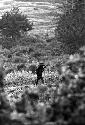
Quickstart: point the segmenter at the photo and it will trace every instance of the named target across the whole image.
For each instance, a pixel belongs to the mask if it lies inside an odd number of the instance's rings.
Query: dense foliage
[[[84,47],[80,49],[79,53],[75,53],[74,55],[63,55],[61,48],[63,48],[62,44],[58,46],[54,44],[55,42],[51,41],[47,43],[48,42],[41,40],[36,39],[38,38],[30,38],[27,36],[19,38],[17,48],[15,44],[13,46],[9,44],[9,48],[11,48],[10,50],[3,48],[3,45],[0,49],[0,56],[2,59],[0,62],[3,67],[0,71],[0,124],[3,125],[84,125],[85,123],[85,49]],[[71,2],[66,12],[65,15],[61,16],[60,23],[57,29],[61,28],[62,29],[66,31],[64,32],[58,32],[62,34],[62,41],[65,35],[66,35],[65,39],[64,39],[70,46],[70,43],[74,45],[78,42],[76,37],[74,36],[73,38],[73,33],[77,33],[78,39],[79,41],[80,39],[79,38],[84,38],[84,29],[82,29],[84,25],[84,19],[82,19],[82,15],[84,17],[83,12],[81,15],[82,10],[81,9],[80,4],[75,4],[75,7]],[[44,72],[43,71],[44,85],[40,80],[38,85],[35,85],[37,75],[36,74],[36,67],[37,69],[39,59],[44,61],[44,62],[47,66]],[[67,31],[68,27],[73,28],[78,28],[74,30],[72,28],[72,32],[68,31],[68,37],[67,35]],[[68,11],[70,7],[73,11]],[[74,52],[73,47],[70,52]],[[71,0],[67,0],[68,4]],[[63,28],[59,27],[61,24]],[[81,29],[83,31],[80,35]],[[82,39],[81,43],[85,41]],[[5,73],[3,75],[2,69]],[[77,0],[73,0],[74,3]],[[62,24],[62,23],[62,18],[64,23]],[[74,32],[75,30],[80,32]],[[81,21],[82,22],[83,25],[81,25]],[[65,26],[66,26],[66,30],[65,30]],[[80,41],[78,44],[80,45]],[[80,9],[81,11],[78,10]]]
[[[40,84],[36,86],[33,82],[34,76],[32,78],[32,73],[29,77],[33,79],[28,79],[28,80],[24,82],[27,73],[24,71],[20,71],[15,73],[8,73],[6,81],[11,82],[8,80],[11,80],[12,87],[5,87],[4,89],[6,93],[5,98],[7,95],[7,99],[8,99],[10,103],[9,103],[5,100],[4,95],[1,95],[2,99],[1,100],[1,105],[3,101],[4,103],[4,107],[0,109],[1,115],[0,119],[1,123],[5,124],[13,124],[19,124],[26,125],[24,124],[34,125],[38,125],[40,124],[45,125],[49,124],[56,125],[83,125],[85,124],[85,82],[84,84],[85,76],[85,56],[83,51],[81,51],[85,49],[81,48],[80,54],[75,54],[70,56],[68,61],[63,65],[62,70],[62,74],[60,75],[55,72],[55,74],[53,73],[49,74],[49,78],[46,74],[46,80],[44,85],[43,86],[41,82]],[[24,86],[19,84],[23,82]],[[17,82],[19,82],[18,86],[17,87]],[[4,119],[6,119],[6,123],[4,121]],[[13,86],[14,83],[14,88]],[[14,89],[16,88],[17,90]],[[6,114],[8,113],[9,115]]]
[[[84,15],[85,9],[85,5],[83,0],[81,1],[72,0],[73,2],[72,4],[71,1],[67,0],[67,3],[65,7],[64,5],[65,10],[64,14],[60,15],[60,19],[59,19],[57,28],[56,29],[56,34],[59,34],[55,37],[57,37],[59,41],[63,42],[68,48],[68,53],[70,53],[71,54],[76,52],[79,48],[81,46],[85,44],[85,26],[84,28],[85,22],[85,13]]]
[[[30,20],[28,20],[26,15],[24,15],[21,13],[20,13],[18,8],[14,7],[10,12],[7,12],[3,14],[1,19],[0,20],[0,29],[2,36],[7,37],[7,38],[10,37],[14,40],[16,40],[16,38],[22,37],[20,36],[30,30],[32,30],[32,26],[33,24],[28,21]]]

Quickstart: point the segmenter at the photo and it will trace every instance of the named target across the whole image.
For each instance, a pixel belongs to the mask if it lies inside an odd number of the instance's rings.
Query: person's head
[[[44,62],[40,62],[39,65],[43,66],[44,64]]]
[[[45,63],[41,62],[38,64],[42,65]]]

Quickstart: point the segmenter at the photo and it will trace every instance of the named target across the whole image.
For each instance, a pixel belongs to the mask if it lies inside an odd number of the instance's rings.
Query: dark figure
[[[39,80],[43,81],[41,82],[44,83],[44,81],[42,75],[43,72],[45,67],[47,67],[42,63],[41,62],[36,70],[37,78],[36,85],[37,85]]]
[[[3,81],[4,77],[3,79],[4,75],[4,74],[2,70],[0,68],[0,89],[4,90],[3,89],[4,85]]]

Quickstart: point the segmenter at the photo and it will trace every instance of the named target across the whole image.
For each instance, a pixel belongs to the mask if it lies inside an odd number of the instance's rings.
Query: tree
[[[20,38],[22,34],[23,32],[23,34],[30,30],[32,30],[32,28],[33,24],[28,20],[26,15],[23,15],[20,11],[19,13],[19,9],[17,7],[13,7],[10,12],[7,12],[3,14],[1,19],[0,20],[0,31],[2,35],[3,36],[7,38],[12,38],[14,41],[16,38]]]
[[[72,4],[70,1],[71,0],[67,0],[67,4],[66,8],[67,6],[68,8],[67,8],[65,13],[61,15],[60,16],[60,17],[57,28],[56,29],[57,38],[59,41],[64,43],[68,48],[70,50],[69,53],[73,53],[77,50],[78,50],[79,47],[85,44],[85,13],[84,15],[85,11],[85,7],[84,0],[73,0]],[[70,6],[69,8],[68,6],[69,6],[70,3]]]

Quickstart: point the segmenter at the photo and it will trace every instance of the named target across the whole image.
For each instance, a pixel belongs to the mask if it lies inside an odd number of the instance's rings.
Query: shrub
[[[0,26],[1,34],[5,37],[9,38],[9,37],[13,39],[14,41],[15,42],[16,42],[16,38],[22,37],[21,36],[22,32],[23,34],[28,31],[31,30],[32,30],[32,26],[33,24],[28,21],[27,16],[22,14],[22,13],[19,12],[19,8],[15,7],[13,7],[10,12],[7,12],[3,14],[1,19],[0,20]]]
[[[18,56],[14,56],[14,58],[12,60],[13,63],[26,63],[27,62],[26,58],[25,58]]]
[[[50,119],[57,122],[58,122],[60,118],[60,120],[67,123],[67,125],[73,125],[71,124],[79,125],[81,123],[82,125],[85,124],[84,116],[85,104],[84,99],[85,101],[85,82],[84,84],[85,78],[85,71],[84,73],[85,67],[85,58],[83,54],[81,55],[75,54],[77,55],[71,55],[70,58],[63,68],[65,69],[62,72],[61,78],[62,78],[60,83],[59,86],[57,93],[57,100],[55,100],[55,101],[52,105],[54,111],[54,115],[53,116],[55,115],[56,117],[54,119]]]
[[[84,16],[85,9],[85,5],[83,0],[81,1],[79,0],[75,1],[77,2],[73,1],[73,5],[76,6],[72,8],[68,8],[69,4],[72,1],[67,1],[67,6],[65,8],[66,10],[64,14],[60,15],[60,19],[59,19],[57,28],[56,29],[56,37],[58,40],[59,41],[65,44],[66,45],[68,49],[68,53],[71,54],[77,52],[77,51],[80,47],[81,46],[85,44],[85,35],[84,37],[85,30],[85,26],[84,28],[85,22],[85,14]]]
[[[6,75],[7,74],[13,72],[15,70],[12,68],[5,70]]]
[[[32,71],[33,74],[37,73],[36,72],[37,66],[36,65],[32,65],[29,67],[29,71]]]
[[[20,64],[22,65],[18,65],[17,68],[18,71],[23,70],[21,69],[25,70],[26,68],[25,64]]]

